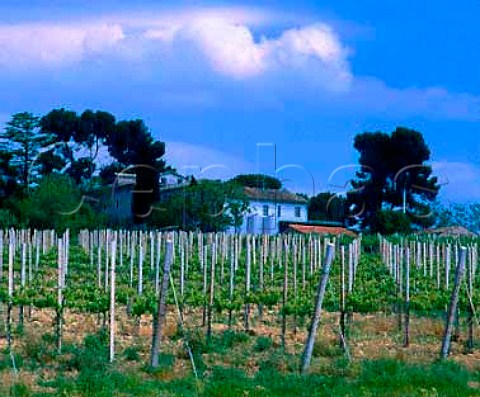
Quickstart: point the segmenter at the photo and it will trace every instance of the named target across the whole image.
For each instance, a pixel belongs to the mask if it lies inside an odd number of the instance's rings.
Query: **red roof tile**
[[[316,226],[296,224],[290,224],[288,230],[289,231],[297,232],[305,234],[315,233],[318,234],[341,235],[347,235],[353,237],[357,237],[356,233],[353,232],[347,229],[342,227],[320,226]]]

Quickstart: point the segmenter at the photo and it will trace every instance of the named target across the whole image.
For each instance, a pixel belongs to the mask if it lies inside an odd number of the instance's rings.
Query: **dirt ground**
[[[353,361],[369,359],[391,358],[411,363],[429,363],[435,361],[439,355],[444,328],[443,318],[411,318],[410,346],[406,348],[403,344],[403,330],[399,330],[397,316],[378,313],[367,315],[355,314],[349,328],[347,339],[349,351]],[[139,347],[143,363],[127,365],[143,365],[148,359],[152,330],[152,317],[145,315],[139,321],[127,316],[126,308],[118,308],[116,335],[116,350],[119,354],[130,345]],[[43,334],[55,332],[55,314],[53,310],[40,310],[32,309],[31,317],[26,314],[23,335],[14,340],[14,351],[22,352],[26,343],[40,339]],[[66,311],[63,331],[64,342],[80,344],[86,335],[96,332],[102,327],[102,321],[97,314],[85,314]],[[252,307],[252,319],[250,325],[250,335],[255,336],[267,336],[272,338],[275,346],[281,346],[281,319],[276,314],[279,310],[265,311],[262,321],[258,319],[256,309]],[[474,371],[480,371],[480,344],[476,343],[476,350],[471,354],[465,354],[466,329],[462,326],[459,340],[452,343],[451,359]],[[324,312],[317,338],[317,344],[329,348],[337,346],[339,339],[339,314]],[[181,340],[172,337],[177,333],[178,317],[172,306],[168,312],[162,349],[179,356],[183,348]],[[293,319],[289,318],[286,342],[287,352],[300,356],[307,336],[307,324],[294,330]],[[184,328],[191,331],[204,332],[201,309],[184,313]],[[186,375],[192,370],[186,357],[176,361],[174,371],[163,375],[166,379]],[[43,372],[41,375],[22,370],[21,375],[23,383],[34,386],[40,375],[44,379],[54,377],[54,373]],[[227,329],[227,313],[214,316],[214,334]],[[235,317],[234,330],[243,331],[243,312],[238,312]],[[4,331],[4,316],[0,321],[0,350],[7,346]],[[0,382],[6,385],[13,381],[11,371],[2,371],[0,375]],[[244,366],[254,372],[257,364],[255,355],[251,355]],[[14,321],[18,320],[18,313],[14,310]],[[225,364],[229,359],[228,355],[222,358]]]

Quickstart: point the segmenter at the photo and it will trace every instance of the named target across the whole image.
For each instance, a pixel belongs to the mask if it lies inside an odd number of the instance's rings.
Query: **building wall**
[[[188,184],[186,180],[174,174],[164,173],[166,174],[161,174],[159,178],[159,183],[160,189],[170,187],[183,185]]]
[[[239,228],[238,232],[242,233],[257,234],[275,234],[279,233],[279,221],[296,222],[304,222],[308,220],[307,205],[305,204],[279,203],[259,201],[250,201],[249,210],[244,216],[243,225]],[[265,215],[265,205],[268,210],[268,216]],[[229,231],[234,232],[233,228],[229,229]],[[280,206],[280,214],[277,212]]]
[[[116,222],[121,221],[128,221],[132,219],[132,214],[133,186],[116,187],[113,193],[113,197],[110,195],[110,202],[108,208],[108,214],[111,219]]]

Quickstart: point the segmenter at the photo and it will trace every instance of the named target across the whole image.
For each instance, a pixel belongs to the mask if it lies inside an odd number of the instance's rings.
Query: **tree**
[[[4,201],[10,197],[16,192],[18,188],[17,175],[16,168],[12,164],[13,153],[5,150],[0,150],[0,200]]]
[[[154,211],[150,224],[157,227],[168,227],[175,226],[185,230],[200,230],[207,232],[223,231],[230,226],[237,228],[241,226],[243,219],[243,215],[248,208],[248,201],[241,187],[237,183],[208,180],[200,180],[180,190],[155,206],[158,210]]]
[[[150,132],[142,120],[138,119],[129,121],[122,121],[118,123],[114,132],[107,137],[106,142],[110,154],[121,164],[130,167],[136,176],[136,181],[135,192],[133,196],[133,203],[134,221],[137,223],[144,223],[147,217],[150,215],[153,203],[158,200],[159,194],[159,173],[165,169],[165,162],[161,159],[165,152],[165,143],[154,140]]]
[[[480,203],[463,203],[465,204],[457,203],[443,204],[437,202],[434,208],[432,217],[435,219],[435,225],[438,227],[443,227],[462,226],[476,233],[480,232]]]
[[[73,111],[62,109],[53,110],[41,118],[40,123],[42,132],[54,135],[57,146],[39,160],[42,162],[42,170],[47,174],[55,170],[63,169],[65,173],[69,175],[79,184],[89,181],[92,177],[96,169],[95,159],[96,161],[101,146],[115,132],[116,124],[115,117],[109,113],[101,111],[86,110],[79,116]]]
[[[282,188],[282,184],[280,180],[276,178],[267,175],[259,174],[241,174],[233,178],[232,181],[237,183],[244,187],[248,187],[264,189],[273,189],[278,190]]]
[[[11,120],[7,124],[5,131],[0,137],[1,141],[2,151],[11,154],[11,165],[15,171],[18,183],[26,190],[32,183],[35,176],[37,175],[39,166],[35,161],[40,152],[40,149],[52,142],[52,137],[47,134],[42,134],[39,128],[39,118],[28,112],[21,112],[13,115]]]
[[[62,230],[67,228],[74,229],[93,227],[97,227],[102,224],[102,220],[92,209],[88,203],[83,202],[82,194],[74,180],[65,175],[53,174],[48,176],[43,177],[39,185],[28,198],[24,199],[19,205],[19,212],[23,221],[31,227],[47,229],[51,228]]]
[[[353,189],[348,195],[349,204],[353,204],[355,212],[362,222],[363,228],[369,228],[373,225],[378,225],[377,215],[383,210],[391,210],[402,211],[404,203],[411,221],[415,225],[426,226],[434,221],[427,216],[430,211],[430,204],[437,196],[439,189],[436,177],[432,176],[432,169],[428,162],[430,158],[430,151],[421,133],[411,129],[399,127],[392,133],[388,134],[381,132],[366,132],[355,136],[354,147],[360,153],[359,162],[361,168],[352,184]]]
[[[409,216],[401,212],[389,210],[383,210],[378,212],[372,223],[371,228],[371,233],[379,233],[385,236],[391,235],[397,233],[405,235],[410,233],[412,231],[411,226],[411,220]]]
[[[323,192],[314,197],[310,198],[308,209],[308,220],[331,221],[344,223],[348,210],[347,199],[330,192]]]

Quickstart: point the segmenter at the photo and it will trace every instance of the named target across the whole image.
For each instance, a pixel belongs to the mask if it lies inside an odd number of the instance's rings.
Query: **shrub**
[[[273,344],[273,340],[269,337],[263,336],[259,336],[261,337],[258,337],[254,346],[254,350],[258,352],[262,352],[267,350],[270,349]]]

